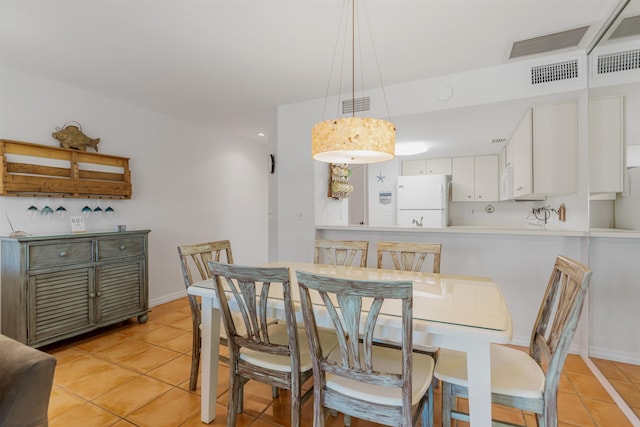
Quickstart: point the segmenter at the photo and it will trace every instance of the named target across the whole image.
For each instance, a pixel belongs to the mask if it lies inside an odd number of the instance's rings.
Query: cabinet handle
[[[67,254],[67,252],[65,251],[61,251],[59,254],[60,257],[65,257]]]
[[[125,250],[126,248],[126,246],[124,245],[120,245],[119,248],[121,250]]]
[[[523,189],[523,187],[519,187],[515,190],[519,191]]]

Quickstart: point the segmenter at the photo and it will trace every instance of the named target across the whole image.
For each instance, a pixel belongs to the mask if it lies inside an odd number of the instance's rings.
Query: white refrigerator
[[[413,176],[399,176],[397,182],[397,226],[403,227],[441,228],[450,225],[449,219],[448,204],[450,189],[450,175],[415,175]]]

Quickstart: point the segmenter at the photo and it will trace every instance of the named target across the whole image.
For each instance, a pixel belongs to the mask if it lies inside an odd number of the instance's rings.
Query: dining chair
[[[178,250],[183,277],[186,288],[196,282],[212,278],[207,263],[211,260],[219,261],[226,259],[226,263],[233,264],[233,259],[231,247],[229,239],[218,241],[178,246]],[[201,340],[201,306],[196,296],[192,295],[188,295],[192,318],[192,357],[189,390],[195,390],[197,383],[200,360]],[[226,346],[227,344],[226,334],[221,327],[220,339],[220,343]],[[219,358],[228,363],[228,358],[221,354]]]
[[[390,242],[378,242],[377,247],[377,268],[383,268],[383,259],[385,254],[390,255],[394,270],[412,271],[416,272],[421,271],[427,259],[433,258],[431,273],[440,273],[441,244],[429,243]]]
[[[430,273],[440,273],[441,244],[437,243],[421,243],[399,242],[377,242],[377,268],[383,268],[388,264],[385,264],[383,258],[391,258],[393,269],[397,270],[418,272],[422,270],[427,259],[432,258]],[[425,352],[437,359],[438,348],[424,345],[414,345],[414,350]],[[385,341],[378,341],[379,344],[390,345]]]
[[[415,425],[420,418],[423,426],[431,426],[433,422],[433,389],[432,385],[434,362],[429,355],[412,352],[413,310],[413,283],[409,281],[367,281],[343,279],[297,271],[302,311],[313,364],[314,389],[314,427],[324,426],[327,411],[344,413],[346,417],[355,417],[385,425],[406,427]],[[374,345],[374,332],[385,323],[380,316],[382,306],[386,302],[402,306],[402,338],[401,349]],[[319,339],[318,326],[328,324],[335,330],[338,346],[332,351],[326,351]],[[327,313],[329,320],[321,321],[319,313]]]
[[[237,414],[242,406],[242,387],[249,380],[256,380],[278,388],[291,390],[291,427],[300,426],[301,403],[311,394],[311,388],[303,395],[302,384],[312,376],[312,364],[309,348],[304,330],[297,327],[296,316],[291,296],[290,275],[288,268],[273,268],[233,265],[209,261],[209,267],[214,279],[214,286],[228,340],[230,373],[229,388],[229,408],[226,426],[235,426]],[[269,314],[268,298],[274,298],[284,310],[285,322],[273,323]],[[335,335],[323,332],[319,334],[319,340],[324,348],[330,349],[335,347],[336,341]],[[240,316],[233,316],[232,311],[239,312]]]
[[[314,263],[319,264],[343,265],[348,266],[352,265],[358,255],[360,259],[359,267],[366,267],[369,241],[334,240],[317,239],[315,242],[314,259]]]
[[[591,270],[578,262],[563,256],[557,256],[532,332],[528,353],[509,347],[494,344],[491,349],[491,378],[492,402],[522,410],[535,413],[538,427],[556,427],[558,423],[557,416],[557,396],[560,377],[566,357],[578,323],[591,276]],[[435,368],[435,376],[443,382],[442,399],[443,407],[442,411],[443,427],[450,427],[451,419],[468,420],[468,414],[455,410],[456,397],[468,397],[467,378],[467,363],[465,353],[442,349]],[[513,426],[513,424],[494,420],[493,426]]]

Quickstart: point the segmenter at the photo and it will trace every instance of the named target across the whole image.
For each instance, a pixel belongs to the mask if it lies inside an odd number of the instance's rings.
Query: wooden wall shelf
[[[130,199],[132,193],[131,178],[128,158],[30,143],[0,139],[0,156],[2,163],[2,175],[0,179],[0,196],[51,197],[123,199]]]

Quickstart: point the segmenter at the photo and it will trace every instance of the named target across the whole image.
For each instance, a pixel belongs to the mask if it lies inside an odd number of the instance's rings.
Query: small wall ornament
[[[82,131],[82,126],[77,121],[68,121],[61,127],[56,127],[56,132],[52,132],[52,136],[59,141],[61,147],[75,149],[82,151],[86,151],[88,146],[98,152],[98,143],[100,142],[100,138],[92,139],[85,135]],[[76,123],[74,125],[69,123]]]
[[[330,163],[329,165],[330,175],[328,196],[334,199],[339,199],[348,198],[349,194],[355,189],[349,182],[349,177],[351,174],[347,164],[336,164]]]

